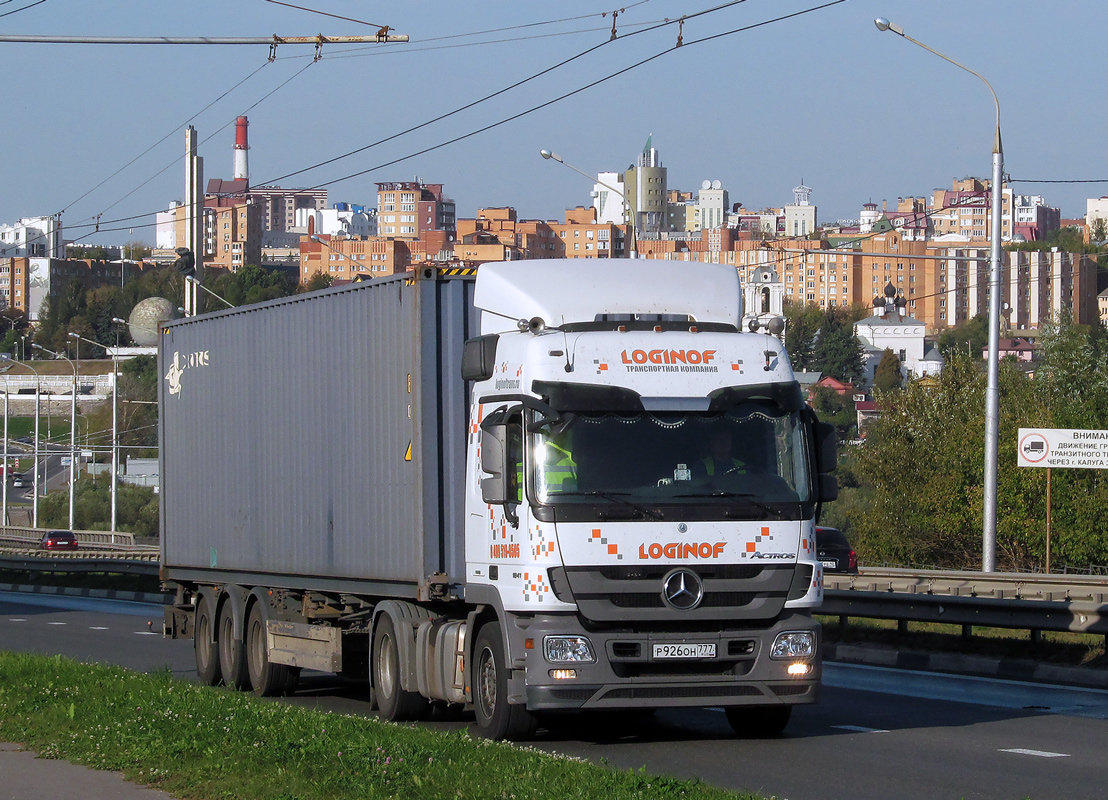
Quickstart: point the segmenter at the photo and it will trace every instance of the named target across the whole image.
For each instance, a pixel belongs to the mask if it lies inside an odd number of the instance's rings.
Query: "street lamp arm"
[[[978,78],[988,89],[994,102],[996,117],[996,124],[994,146],[994,153],[1002,153],[1002,149],[1000,129],[1000,107],[998,98],[993,88],[987,79],[977,72],[905,33],[902,27],[883,18],[878,18],[874,20],[876,28],[882,31],[889,31],[905,39]]]
[[[222,302],[231,308],[236,308],[236,306],[203,285],[200,280],[192,276],[185,276],[185,279],[192,282],[201,289]]]

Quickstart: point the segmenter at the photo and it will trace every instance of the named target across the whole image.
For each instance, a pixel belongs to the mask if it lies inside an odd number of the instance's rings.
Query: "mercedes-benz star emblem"
[[[703,585],[698,575],[690,569],[674,569],[663,578],[662,598],[666,605],[677,610],[691,610],[697,607],[703,599]]]

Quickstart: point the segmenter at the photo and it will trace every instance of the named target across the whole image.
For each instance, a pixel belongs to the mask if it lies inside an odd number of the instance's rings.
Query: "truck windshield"
[[[809,500],[810,491],[804,430],[798,412],[783,410],[771,403],[744,402],[723,413],[662,411],[630,413],[563,413],[557,424],[544,426],[529,436],[530,470],[539,503],[554,505],[593,504],[598,502],[702,505],[714,498],[746,500],[754,504],[801,503]]]

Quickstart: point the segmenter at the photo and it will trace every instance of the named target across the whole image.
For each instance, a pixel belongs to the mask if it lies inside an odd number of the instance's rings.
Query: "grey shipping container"
[[[168,323],[160,334],[159,367],[162,551],[164,580],[262,582],[271,587],[365,593],[425,599],[464,577],[463,491],[468,399],[460,368],[464,340],[478,334],[471,276],[425,268],[409,275],[370,281]]]

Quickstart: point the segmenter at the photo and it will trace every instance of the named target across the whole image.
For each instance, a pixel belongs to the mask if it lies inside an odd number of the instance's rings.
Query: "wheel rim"
[[[496,685],[497,680],[495,659],[490,649],[486,647],[481,652],[478,664],[478,691],[483,711],[486,717],[491,718],[495,712],[497,689]]]
[[[230,668],[233,654],[233,620],[230,614],[224,614],[222,618],[222,624],[220,627],[219,645],[224,655],[224,659]]]
[[[395,685],[395,676],[392,668],[392,664],[395,647],[394,641],[388,633],[384,633],[381,638],[378,649],[378,688],[385,696],[389,697],[393,696]]]
[[[262,626],[259,619],[255,619],[251,622],[248,640],[248,665],[252,678],[256,681],[260,680],[264,668],[265,648],[264,637],[261,632]]]
[[[204,666],[207,666],[211,659],[212,655],[211,651],[210,620],[207,614],[202,613],[199,618],[194,635],[194,641],[196,649]]]

